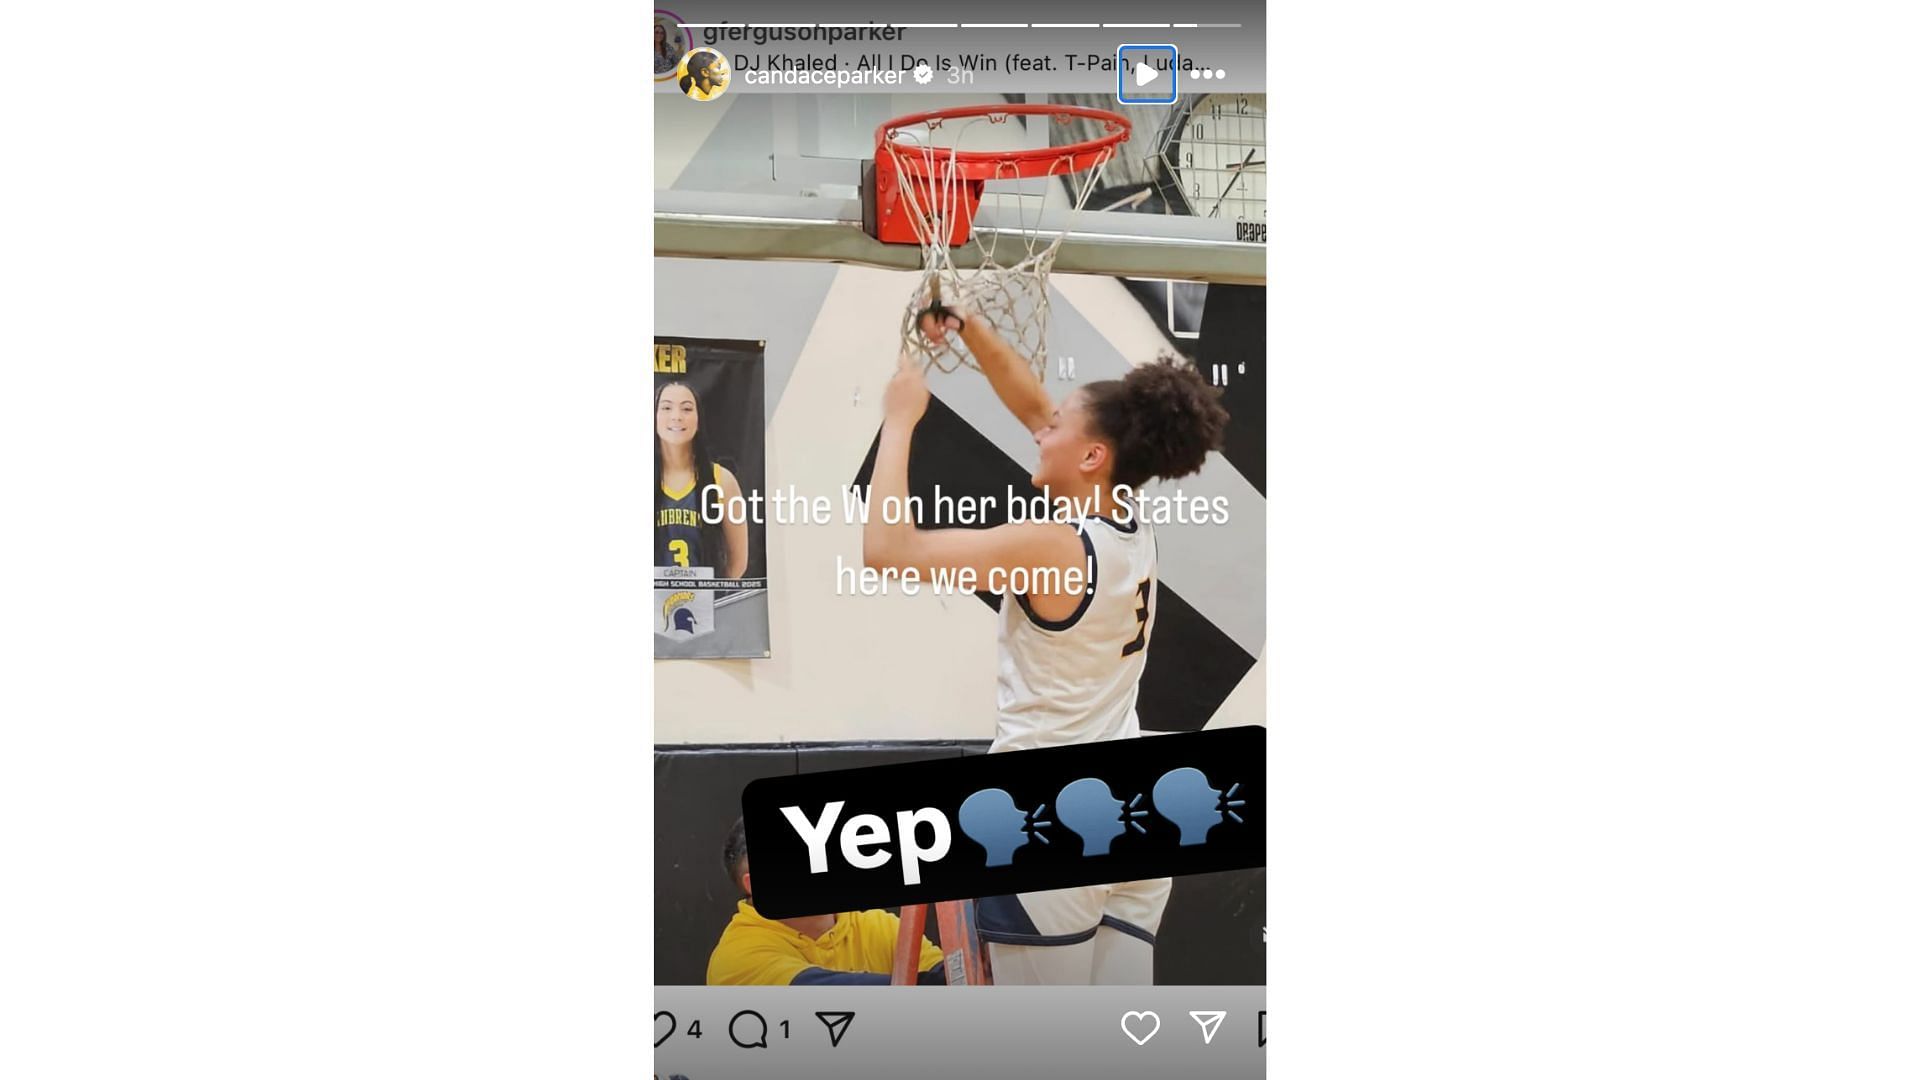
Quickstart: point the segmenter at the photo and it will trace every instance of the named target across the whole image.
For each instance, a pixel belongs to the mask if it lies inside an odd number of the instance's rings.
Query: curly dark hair
[[[1154,362],[1133,369],[1124,378],[1090,383],[1084,389],[1097,435],[1111,443],[1114,453],[1112,480],[1115,486],[1124,485],[1136,489],[1151,478],[1174,479],[1200,471],[1209,451],[1221,448],[1229,415],[1220,402],[1220,392],[1208,384],[1190,362],[1179,356],[1164,354]]]
[[[747,848],[743,817],[734,823],[727,836],[723,848],[723,863],[730,879],[737,888],[744,893],[745,889],[741,879],[740,869],[747,856]]]

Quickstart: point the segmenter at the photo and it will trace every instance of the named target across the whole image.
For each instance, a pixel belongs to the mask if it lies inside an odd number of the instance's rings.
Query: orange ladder
[[[933,905],[945,960],[948,985],[991,985],[992,981],[986,951],[979,939],[973,900],[938,901]],[[919,948],[926,926],[928,904],[902,905],[900,913],[900,929],[893,958],[891,984],[898,986],[916,986],[919,972]]]

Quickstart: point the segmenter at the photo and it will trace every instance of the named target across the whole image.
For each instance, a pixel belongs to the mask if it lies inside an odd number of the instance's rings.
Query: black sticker
[[[764,916],[782,918],[1259,867],[1265,863],[1265,727],[1249,726],[917,763],[755,779],[742,795],[754,907]]]

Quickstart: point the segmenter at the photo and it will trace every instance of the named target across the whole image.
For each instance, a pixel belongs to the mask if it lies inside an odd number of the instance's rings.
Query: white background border
[[[641,501],[648,267],[646,9],[350,4],[299,10],[232,4],[9,8],[0,35],[7,196],[0,203],[0,508],[0,731],[0,1072],[10,1076],[625,1076],[646,1054],[651,798]],[[1916,265],[1920,242],[1912,18],[1906,5],[1295,6],[1273,23],[1273,763],[1272,1063],[1290,1076],[1910,1076],[1920,1069],[1916,744]]]

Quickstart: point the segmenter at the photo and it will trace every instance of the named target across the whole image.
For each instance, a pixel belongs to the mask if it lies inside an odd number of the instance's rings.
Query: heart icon
[[[672,1012],[660,1011],[654,1014],[656,1037],[653,1045],[657,1048],[675,1033],[677,1026],[677,1022]],[[660,1021],[664,1017],[668,1024],[663,1034],[660,1028]]]
[[[1160,1025],[1160,1019],[1156,1013],[1151,1011],[1131,1011],[1124,1014],[1121,1020],[1121,1026],[1125,1034],[1138,1045],[1143,1045],[1157,1033]],[[1136,1034],[1135,1027],[1142,1029],[1141,1033]]]

